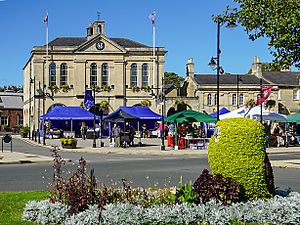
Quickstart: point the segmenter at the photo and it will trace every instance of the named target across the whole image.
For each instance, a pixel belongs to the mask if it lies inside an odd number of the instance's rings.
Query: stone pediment
[[[77,53],[126,53],[126,50],[121,46],[116,43],[110,39],[100,34],[85,42],[78,47],[74,52]]]

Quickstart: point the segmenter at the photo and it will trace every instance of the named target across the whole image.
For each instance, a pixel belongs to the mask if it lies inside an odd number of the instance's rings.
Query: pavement
[[[160,150],[161,140],[156,138],[146,139],[142,139],[142,146],[140,147],[134,146],[136,147],[119,148],[109,147],[109,139],[103,139],[104,147],[100,147],[100,139],[96,139],[96,148],[93,148],[93,140],[89,139],[83,140],[78,138],[77,149],[63,149],[60,144],[59,139],[46,139],[46,145],[42,145],[43,141],[41,139],[41,144],[27,138],[22,138],[18,135],[12,135],[13,139],[19,139],[31,145],[44,147],[50,149],[57,145],[59,151],[72,152],[80,152],[106,154],[140,155],[163,156],[203,156],[207,155],[207,149],[185,149],[175,150],[167,146],[165,141],[166,150]],[[6,146],[6,150],[0,153],[0,164],[16,164],[31,163],[52,162],[54,158],[45,156],[33,154],[27,154],[19,152],[12,152],[8,151]],[[271,160],[272,167],[291,168],[300,169],[300,159],[291,159],[287,160]],[[292,154],[299,153],[300,155],[300,146],[294,146],[292,147],[278,147],[267,148],[267,153],[272,154],[285,154],[292,153]]]

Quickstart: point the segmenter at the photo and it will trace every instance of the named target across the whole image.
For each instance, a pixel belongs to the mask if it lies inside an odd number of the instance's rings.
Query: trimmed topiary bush
[[[220,121],[216,124],[216,130],[210,141],[208,151],[208,160],[213,174],[220,174],[224,177],[232,178],[235,181],[241,183],[241,190],[245,199],[268,198],[272,196],[274,192],[274,186],[272,170],[270,166],[265,147],[265,138],[264,127],[257,121],[245,118],[234,118]]]

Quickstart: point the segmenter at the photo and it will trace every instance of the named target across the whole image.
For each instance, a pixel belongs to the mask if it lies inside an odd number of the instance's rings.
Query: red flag
[[[257,99],[257,103],[255,104],[260,105],[270,96],[270,95],[272,88],[272,86],[262,86],[262,97],[261,95],[259,99]]]

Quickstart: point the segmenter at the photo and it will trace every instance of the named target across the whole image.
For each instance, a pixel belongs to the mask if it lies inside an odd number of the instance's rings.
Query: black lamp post
[[[263,113],[263,109],[262,106],[263,108],[263,103],[261,103],[260,108],[260,121],[261,125],[263,122],[263,117],[262,119],[263,115],[262,117]],[[260,79],[260,98],[262,98],[263,94],[262,87],[262,83],[263,81],[261,77]]]
[[[100,147],[104,147],[104,143],[102,141],[103,135],[102,137],[103,122],[103,110],[101,106],[100,108]]]
[[[38,135],[38,141],[39,145],[41,143],[40,138],[40,102],[41,94],[40,92],[41,88],[41,84],[39,80],[38,85],[38,127],[37,131]]]
[[[237,88],[237,109],[238,109],[240,104],[239,91],[239,85],[241,81],[242,83],[242,80],[239,74],[238,74],[236,78],[237,78],[237,82],[236,80],[237,84],[236,82]]]
[[[31,99],[32,101],[31,92],[31,88],[32,90],[31,86],[32,84],[34,85],[35,80],[35,76],[33,80],[30,76],[29,81],[29,111],[28,115],[29,113],[28,119],[29,129],[29,133],[28,137],[30,140],[31,136],[33,139],[33,135],[31,135]]]
[[[164,114],[165,100],[165,96],[163,84],[164,84],[164,79],[162,76],[162,81],[161,96],[162,104],[161,119],[162,128],[161,137],[161,146],[160,150],[165,150],[165,146],[164,142],[165,138],[164,121]]]
[[[217,19],[217,57],[212,57],[210,63],[208,64],[209,66],[214,68],[215,71],[216,69],[217,75],[217,102],[216,100],[217,106],[217,120],[219,120],[219,114],[220,100],[219,102],[220,94],[220,87],[219,81],[220,77],[220,73],[224,73],[224,71],[223,69],[220,65],[220,56],[221,52],[220,47],[220,27],[224,24],[224,20],[223,22],[219,16]],[[226,26],[228,28],[232,29],[236,27],[237,26],[235,22],[234,21],[230,21]],[[215,61],[216,59],[216,63]]]
[[[94,102],[93,115],[94,113],[93,122],[93,143],[92,147],[95,148],[96,148],[96,129],[95,131],[96,119],[95,110],[96,104],[95,93],[96,91],[94,86],[93,91]]]
[[[161,143],[160,150],[165,150],[165,146],[164,142],[165,138],[164,131],[164,111],[166,96],[165,98],[164,85],[163,87],[164,82],[164,78],[162,76],[162,84],[161,88],[157,87],[158,88],[154,88],[152,84],[151,89],[151,94],[152,96],[156,96],[157,100],[159,99],[162,105],[161,114],[161,124],[162,128],[161,135]],[[160,88],[161,90],[161,94],[159,98],[159,95],[154,94],[153,90],[157,90],[157,93]]]
[[[94,102],[93,113],[94,114],[93,121],[93,143],[92,147],[95,148],[96,148],[96,93],[103,91],[104,90],[97,87],[98,86],[94,86],[92,87],[93,93]],[[100,147],[104,147],[104,143],[102,141],[102,136],[103,118],[103,109],[101,106],[99,110],[100,116],[100,130],[99,134],[100,142]]]

